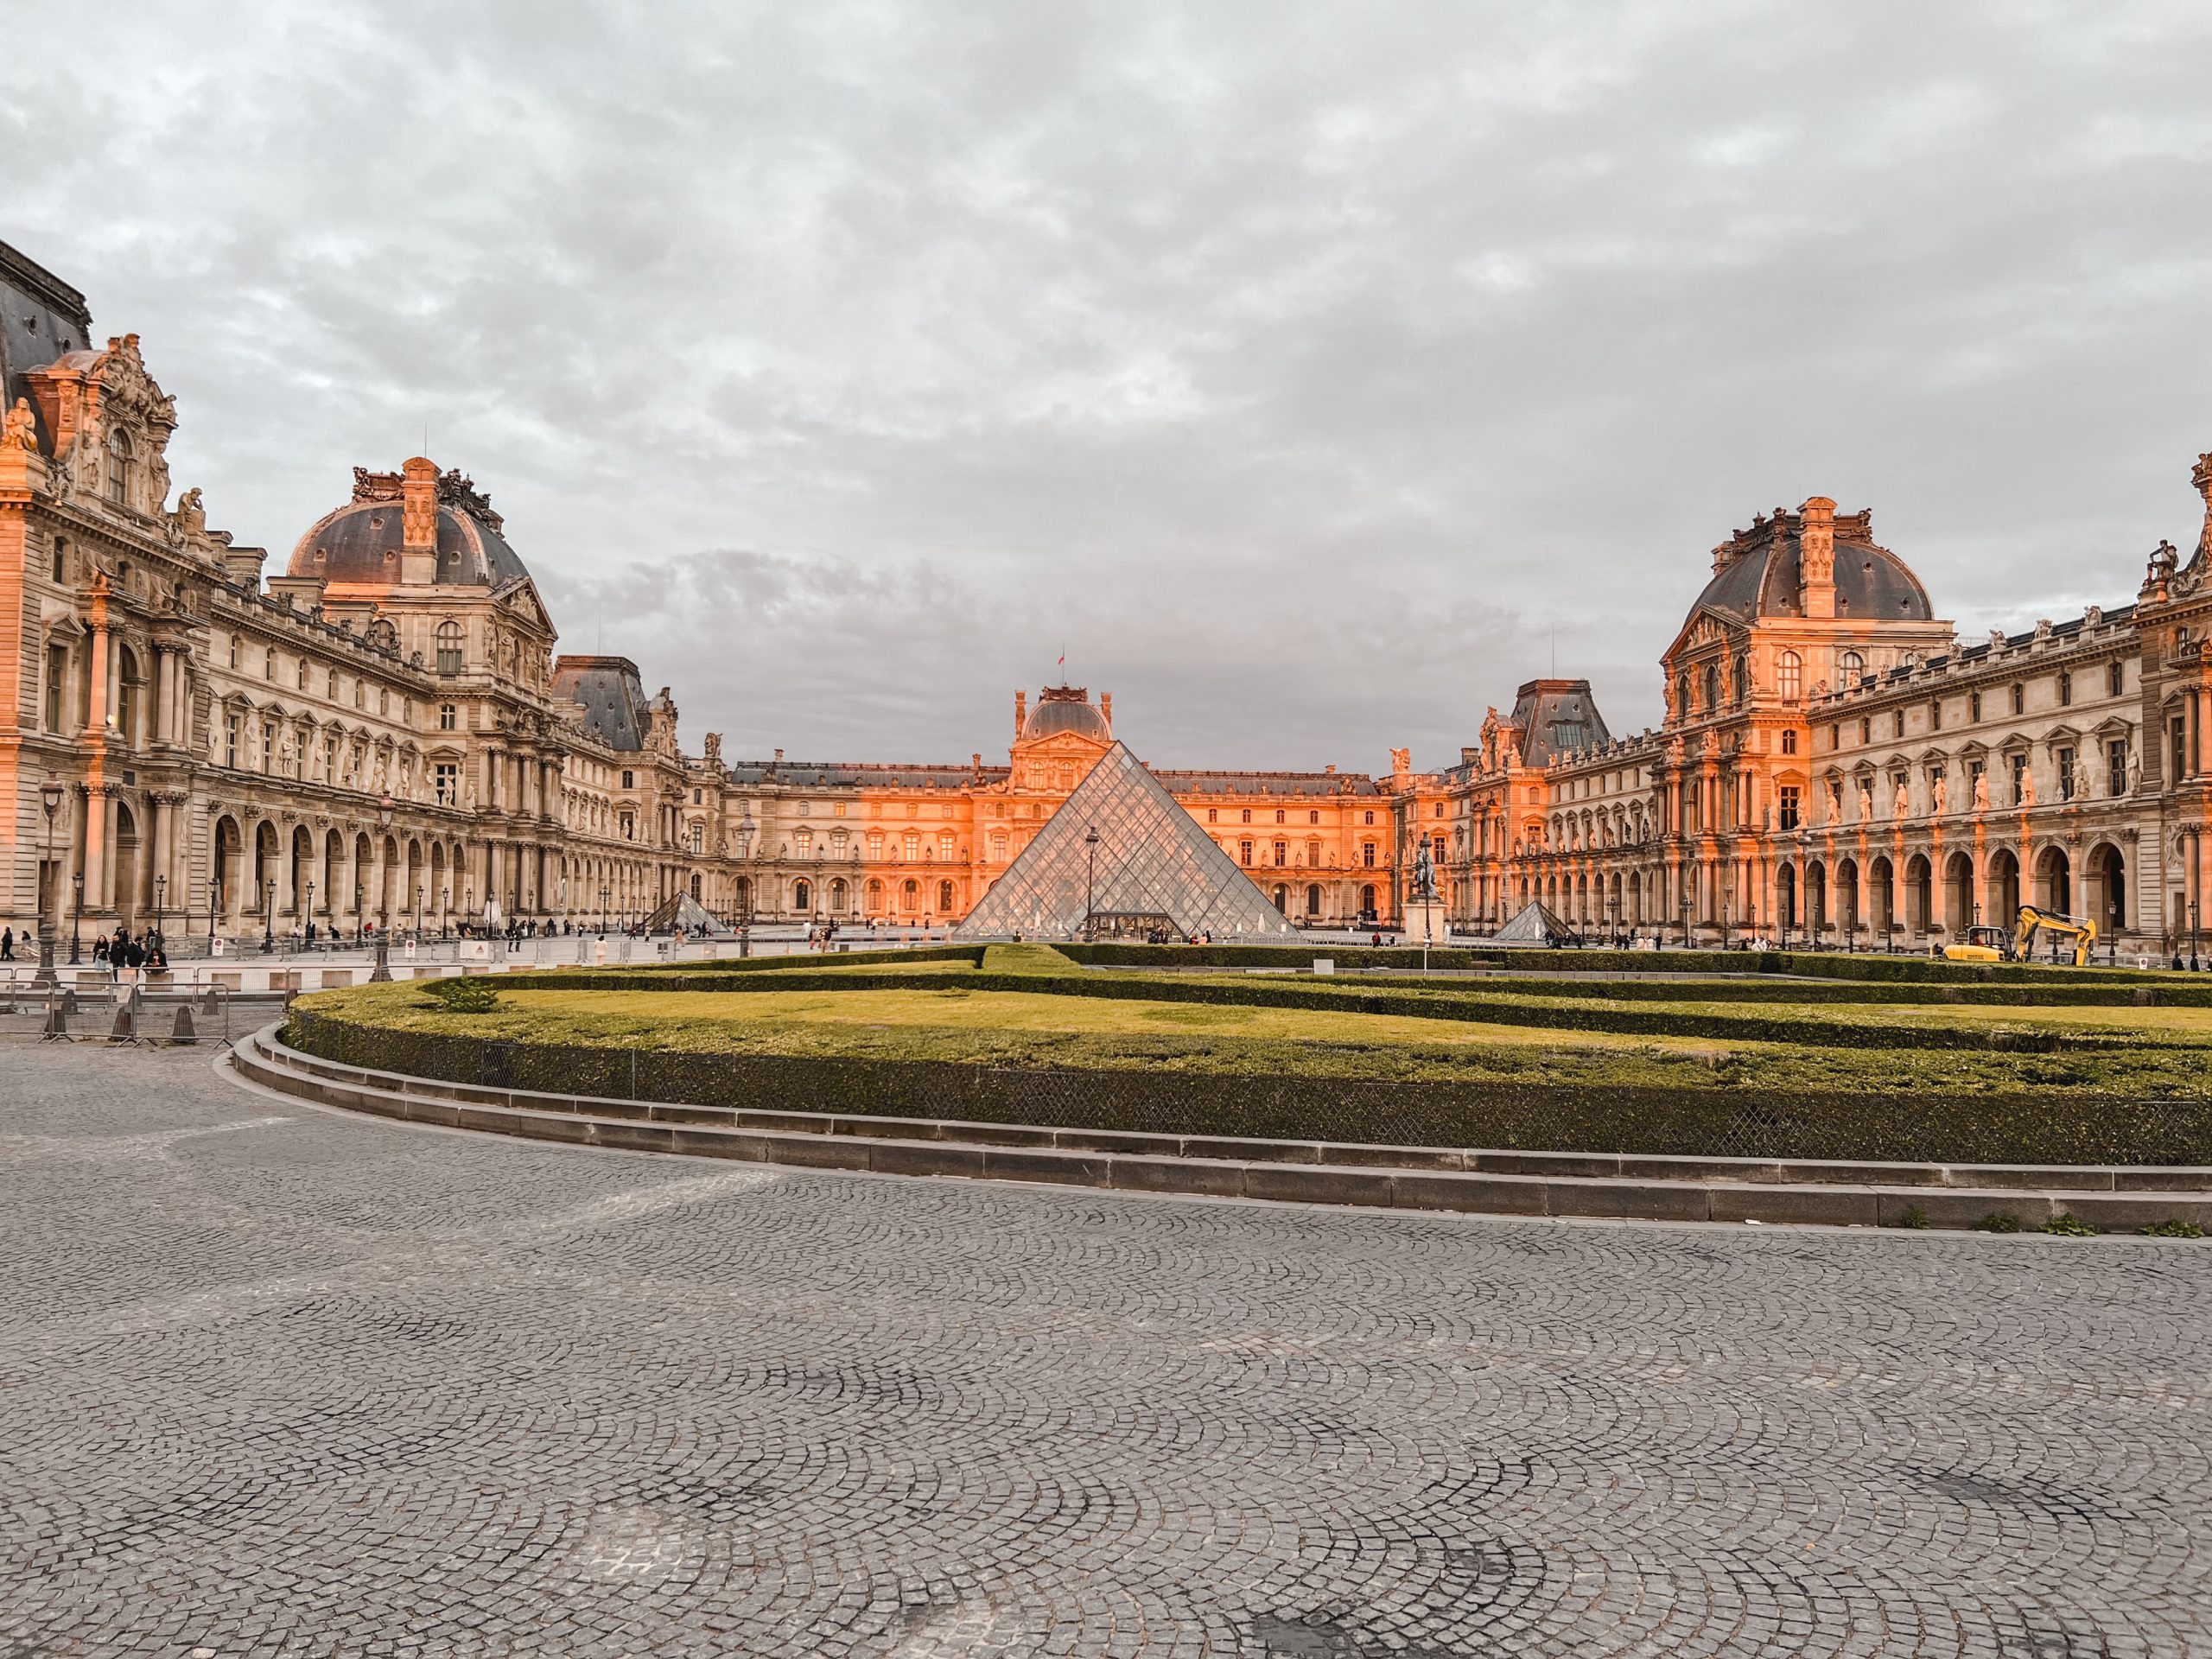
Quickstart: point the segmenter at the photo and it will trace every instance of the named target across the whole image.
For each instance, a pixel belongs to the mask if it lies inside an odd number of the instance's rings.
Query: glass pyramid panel
[[[957,928],[952,937],[965,940],[1020,937],[1038,940],[1075,940],[1084,937],[1087,919],[1097,938],[1141,936],[1156,929],[1185,939],[1205,933],[1219,942],[1275,940],[1297,937],[1294,927],[1126,747],[1116,742]],[[1098,837],[1095,850],[1086,838],[1094,829]]]

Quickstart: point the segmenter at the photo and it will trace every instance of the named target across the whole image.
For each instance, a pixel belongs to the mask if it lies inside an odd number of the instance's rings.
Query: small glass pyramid
[[[1217,942],[1276,940],[1297,937],[1294,927],[1127,747],[1117,741],[952,933],[961,940],[1020,938],[1041,941],[1165,936],[1186,940],[1203,934]]]

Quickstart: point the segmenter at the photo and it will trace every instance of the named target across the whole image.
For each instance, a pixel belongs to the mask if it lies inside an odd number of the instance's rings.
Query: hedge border
[[[1811,1093],[1784,1100],[1714,1090],[1507,1083],[1399,1083],[1263,1075],[1227,1077],[1141,1070],[993,1067],[957,1062],[734,1055],[531,1043],[405,1030],[334,1016],[302,1005],[292,1008],[283,1036],[289,1046],[330,1061],[461,1084],[725,1108],[1403,1146],[1483,1146],[1504,1150],[1956,1164],[2160,1166],[2212,1164],[2212,1103],[2113,1096]]]

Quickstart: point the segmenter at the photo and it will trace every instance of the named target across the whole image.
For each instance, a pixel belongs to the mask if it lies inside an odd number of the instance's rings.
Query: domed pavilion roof
[[[321,577],[333,583],[395,586],[399,581],[404,539],[403,480],[399,474],[374,474],[356,467],[353,499],[321,518],[296,543],[287,566],[288,575]],[[517,580],[529,581],[529,571],[502,535],[503,523],[485,496],[455,469],[437,478],[435,585],[500,588]]]
[[[1779,510],[1772,519],[1762,518],[1715,550],[1715,573],[1690,609],[1685,624],[1707,608],[1714,608],[1747,620],[1768,617],[1795,617],[1802,614],[1801,514]],[[1836,617],[1875,620],[1929,621],[1933,616],[1931,601],[1920,579],[1897,556],[1872,543],[1870,512],[1834,516],[1833,575]]]
[[[1037,706],[1027,715],[1020,735],[1023,741],[1071,732],[1103,743],[1112,741],[1108,723],[1102,711],[1089,702],[1087,689],[1064,685],[1042,689]]]

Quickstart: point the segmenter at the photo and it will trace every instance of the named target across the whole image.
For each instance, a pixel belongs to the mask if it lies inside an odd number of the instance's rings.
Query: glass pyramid
[[[954,931],[957,940],[1021,938],[1046,941],[1165,935],[1173,940],[1208,935],[1217,942],[1274,940],[1297,937],[1292,925],[1126,747],[1116,742]]]

